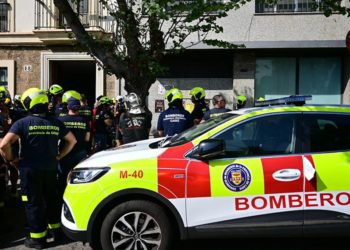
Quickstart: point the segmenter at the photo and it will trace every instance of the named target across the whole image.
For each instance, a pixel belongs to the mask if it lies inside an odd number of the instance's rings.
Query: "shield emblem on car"
[[[244,181],[244,177],[242,175],[241,171],[237,170],[239,171],[232,171],[231,174],[231,180],[235,185],[239,185],[240,184]]]

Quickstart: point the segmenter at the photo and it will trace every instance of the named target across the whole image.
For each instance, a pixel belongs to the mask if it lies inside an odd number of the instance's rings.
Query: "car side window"
[[[303,114],[303,141],[303,152],[308,153],[337,151],[350,150],[350,115],[340,114]]]
[[[279,114],[274,115],[270,115],[257,118],[232,127],[220,134],[214,137],[225,141],[226,153],[225,157],[237,157],[279,155],[289,154],[294,153],[295,141],[296,115],[285,114],[287,115]]]

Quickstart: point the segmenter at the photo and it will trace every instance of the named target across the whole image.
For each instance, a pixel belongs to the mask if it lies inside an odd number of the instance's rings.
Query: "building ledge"
[[[75,39],[72,38],[73,36],[71,31],[68,31],[60,29],[42,29],[38,30],[33,31],[40,41],[46,45],[66,45],[73,44],[75,40]]]
[[[40,40],[46,45],[71,45],[75,43],[76,41],[73,32],[69,29],[42,29],[38,30],[33,31]],[[106,33],[106,32],[100,29],[89,28],[87,31],[94,37],[98,37],[100,39],[107,38],[105,37],[110,37],[110,33]]]
[[[9,45],[13,46],[18,45],[24,46],[25,45],[73,45],[76,41],[73,34],[71,30],[61,29],[42,29],[38,30],[33,30],[33,32],[0,32],[0,45]],[[110,33],[106,33],[106,32],[99,29],[89,29],[88,32],[94,37],[98,37],[99,39],[108,38],[110,37]]]
[[[301,48],[299,49],[306,48],[346,48],[345,39],[343,40],[298,40],[292,41],[294,40],[286,41],[231,41],[232,44],[241,45],[243,44],[246,47],[240,49],[290,49]],[[191,43],[184,43],[184,46],[190,49],[223,49],[221,48],[207,45],[201,42],[190,47]]]
[[[0,35],[0,45],[4,46],[5,45],[12,45],[10,46],[17,45],[37,45],[44,44],[40,40],[34,33],[30,32],[1,32]]]

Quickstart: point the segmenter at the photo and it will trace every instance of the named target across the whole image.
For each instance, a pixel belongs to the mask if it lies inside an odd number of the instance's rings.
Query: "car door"
[[[282,235],[286,234],[301,235],[303,220],[303,163],[302,156],[295,153],[299,150],[296,133],[299,128],[300,114],[294,113],[264,115],[246,120],[228,128],[216,134],[212,138],[222,139],[225,143],[225,154],[221,157],[207,161],[191,160],[187,169],[187,198],[186,203],[187,219],[190,235],[195,237],[199,235],[222,236],[226,235],[239,236],[243,234],[256,235]]]
[[[303,113],[303,146],[304,158],[308,159],[309,168],[314,169],[314,174],[309,177],[306,181],[305,200],[305,219],[304,232],[308,235],[318,235],[321,233],[331,233],[342,234],[349,232],[350,226],[350,115],[345,113],[310,113]]]

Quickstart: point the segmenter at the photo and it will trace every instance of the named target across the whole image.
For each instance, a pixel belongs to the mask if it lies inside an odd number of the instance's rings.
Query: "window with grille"
[[[0,32],[9,32],[9,14],[8,16],[9,8],[9,4],[6,2],[8,1],[0,0]]]
[[[315,0],[278,0],[276,3],[272,4],[265,3],[264,1],[256,0],[256,13],[289,13],[310,12],[321,12],[316,8],[314,4]],[[316,0],[316,3],[319,4],[323,0]]]
[[[0,67],[0,86],[6,86],[7,88],[8,82],[8,71],[7,67]]]
[[[70,4],[74,12],[76,12],[79,17],[80,20],[83,25],[83,26],[87,27],[91,26],[89,24],[89,0],[78,0],[76,1],[70,1]],[[67,25],[66,21],[62,15],[60,15],[60,22],[61,26],[67,27]]]
[[[174,7],[176,4],[181,4],[182,6],[185,5],[191,5],[196,4],[197,1],[195,0],[176,0],[174,4],[173,3]],[[212,0],[211,3],[211,4],[215,5],[213,4],[220,4],[224,2],[224,0]],[[209,2],[208,0],[204,0],[204,2]],[[171,7],[169,4],[168,6],[169,10]],[[215,11],[211,11],[214,12],[215,15]],[[147,14],[145,13],[144,13],[142,14]]]

